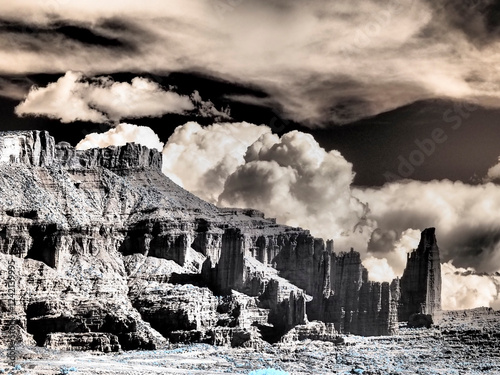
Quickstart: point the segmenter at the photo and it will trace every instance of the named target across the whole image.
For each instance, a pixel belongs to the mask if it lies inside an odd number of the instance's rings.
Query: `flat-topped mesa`
[[[408,255],[406,267],[400,282],[401,286],[401,296],[399,314],[399,321],[408,321],[413,314],[420,314],[429,315],[435,318],[441,311],[441,274],[439,250],[435,235],[435,228],[427,228],[422,232],[420,242],[417,249]]]
[[[18,131],[0,132],[0,164],[22,164],[35,167],[46,167],[53,163],[55,155],[55,143],[54,138],[45,131],[32,130],[34,131]]]
[[[62,142],[56,145],[56,154],[57,158],[64,167],[70,169],[81,169],[101,167],[112,170],[121,170],[149,168],[161,171],[162,163],[162,155],[160,151],[153,149],[134,143],[128,143],[124,146],[109,146],[105,148],[95,148],[84,150],[77,150],[66,142]]]

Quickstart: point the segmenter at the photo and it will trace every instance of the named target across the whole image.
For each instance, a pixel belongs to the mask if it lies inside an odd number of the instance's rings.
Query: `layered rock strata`
[[[109,351],[159,347],[171,342],[204,342],[220,345],[262,347],[264,340],[275,342],[296,326],[306,326],[311,318],[328,323],[326,336],[333,337],[333,331],[366,335],[392,334],[396,330],[398,301],[408,291],[395,282],[391,284],[369,282],[359,254],[353,251],[337,254],[333,252],[333,242],[314,238],[306,230],[279,225],[256,210],[220,209],[185,191],[161,173],[161,153],[135,144],[103,149],[76,150],[66,143],[55,145],[53,138],[44,131],[0,133],[0,240],[0,279],[15,280],[8,285],[2,282],[1,329],[5,331],[13,325],[20,331],[19,340],[63,349]],[[427,293],[426,300],[432,305],[435,294]]]

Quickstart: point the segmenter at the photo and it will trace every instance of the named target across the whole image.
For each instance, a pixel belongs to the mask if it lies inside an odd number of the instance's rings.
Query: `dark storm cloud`
[[[453,242],[450,244],[450,248],[446,253],[446,257],[454,262],[453,264],[459,267],[472,267],[483,272],[494,272],[500,270],[500,225],[495,227],[493,226],[489,228],[485,227],[463,226],[454,228],[451,234]]]
[[[123,52],[132,52],[137,51],[137,47],[133,40],[126,40],[127,34],[136,33],[138,32],[137,28],[130,28],[125,23],[121,23],[121,27],[118,31],[113,26],[113,20],[92,26],[81,23],[72,23],[61,20],[52,22],[47,24],[32,24],[17,20],[12,20],[0,19],[0,34],[6,40],[11,42],[7,45],[12,49],[22,49],[30,51],[53,50],[57,50],[59,46],[73,46],[73,48],[102,47],[109,49],[120,50]]]

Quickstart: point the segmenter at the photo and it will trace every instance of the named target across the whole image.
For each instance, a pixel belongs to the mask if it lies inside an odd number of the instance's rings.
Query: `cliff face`
[[[46,132],[0,133],[0,273],[2,298],[0,328],[4,330],[12,326],[20,332],[19,340],[59,348],[90,349],[89,342],[102,351],[157,347],[169,342],[205,342],[221,345],[260,347],[262,340],[275,341],[295,326],[308,324],[309,318],[322,320],[341,332],[368,335],[390,334],[395,332],[399,284],[369,282],[358,252],[334,254],[332,242],[314,238],[306,230],[279,225],[256,210],[220,209],[183,190],[161,173],[161,153],[138,145],[79,151],[64,143],[56,145]],[[437,295],[425,294],[426,301],[431,305]],[[15,279],[13,288],[8,289],[5,280]],[[433,284],[440,282],[435,273]]]
[[[399,315],[399,319],[403,321],[408,321],[412,314],[422,314],[436,317],[441,310],[441,273],[439,251],[435,235],[435,228],[429,228],[422,232],[421,239],[417,249],[410,254],[408,254],[407,265],[400,282],[401,288],[401,294]]]

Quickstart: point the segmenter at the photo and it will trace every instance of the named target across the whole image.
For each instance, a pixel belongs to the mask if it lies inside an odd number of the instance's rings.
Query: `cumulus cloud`
[[[219,204],[226,206],[234,206],[255,207],[277,218],[279,222],[295,226],[300,226],[310,229],[314,235],[326,238],[337,238],[354,227],[359,221],[364,211],[364,206],[350,194],[350,185],[354,176],[351,164],[345,160],[339,152],[335,151],[328,152],[321,148],[311,135],[292,130],[280,138],[275,135],[266,134],[250,146],[245,156],[245,164],[239,167],[227,180],[222,193],[219,198]]]
[[[209,145],[199,146],[205,137],[208,143],[215,130],[205,129],[206,133],[199,133],[194,142],[189,127],[199,132],[199,127],[193,124],[178,129],[174,142],[169,147],[170,139],[165,148],[165,157],[171,159],[174,166],[179,154],[183,156],[182,167],[173,175],[180,181],[188,181],[191,191],[198,191],[202,196],[208,176],[217,179],[217,189],[209,190],[211,201],[226,206],[253,207],[264,211],[268,217],[278,217],[278,222],[310,229],[314,235],[326,238],[335,238],[335,251],[342,251],[352,246],[361,253],[372,280],[385,281],[401,276],[406,265],[407,254],[418,246],[421,230],[433,226],[437,228],[437,237],[443,263],[443,298],[446,308],[464,308],[485,305],[496,306],[497,296],[490,277],[451,272],[453,267],[472,267],[479,272],[495,272],[500,270],[500,214],[497,209],[500,205],[500,187],[491,183],[472,186],[460,182],[442,181],[423,182],[413,181],[394,182],[377,189],[352,187],[352,166],[336,151],[327,152],[319,147],[311,136],[298,132],[287,133],[281,138],[268,132],[255,136],[231,155],[230,168],[221,168],[219,162],[208,162],[200,175],[196,170],[199,160],[210,160]],[[485,293],[476,293],[475,281],[485,284]],[[218,161],[225,159],[222,153],[214,158]],[[226,125],[216,131],[228,130]],[[465,285],[470,285],[470,293]]]
[[[472,268],[457,268],[451,262],[441,263],[442,281],[442,309],[449,310],[466,309],[484,306],[500,309],[500,274],[479,274]],[[377,254],[378,258],[371,255],[363,261],[364,266],[368,269],[370,280],[381,282],[385,281],[389,282],[396,277],[401,277],[403,273],[406,263],[407,253],[417,248],[420,236],[420,231],[409,229],[403,233],[400,239],[396,241],[392,245],[388,245],[385,254]],[[372,235],[372,238],[377,237]]]
[[[442,308],[445,310],[454,310],[474,308],[484,306],[496,309],[500,309],[500,274],[478,274],[472,269],[457,268],[449,262],[441,264],[442,280]],[[369,276],[370,280],[381,282],[390,281],[397,277],[402,276],[390,266],[386,258],[379,258],[370,257],[362,261],[369,271]]]
[[[492,183],[471,186],[463,183],[444,180],[431,182],[405,181],[392,183],[378,189],[367,189],[353,188],[353,194],[371,207],[367,217],[374,227],[367,245],[367,251],[363,263],[368,269],[370,278],[377,281],[390,281],[394,276],[401,277],[406,263],[406,254],[417,248],[420,237],[420,230],[432,226],[436,227],[436,234],[442,262],[442,301],[444,309],[460,309],[487,306],[500,309],[500,281],[500,215],[497,208],[500,203],[500,188]]]
[[[491,183],[474,186],[445,180],[428,182],[405,181],[388,184],[381,188],[352,188],[353,168],[337,151],[327,152],[309,135],[295,131],[286,134],[280,138],[264,128],[251,125],[224,124],[204,129],[193,123],[179,128],[165,146],[164,153],[166,162],[165,173],[191,191],[212,202],[224,206],[254,207],[263,211],[269,216],[277,218],[280,223],[304,227],[319,237],[336,239],[336,251],[345,250],[352,246],[366,258],[386,259],[396,275],[401,274],[406,262],[406,253],[417,246],[421,230],[427,227],[436,227],[443,262],[452,261],[456,267],[473,267],[479,272],[494,272],[500,269],[500,213],[497,209],[500,205],[500,188]],[[245,136],[234,137],[237,128],[245,129]]]
[[[448,262],[441,265],[443,285],[442,304],[443,309],[451,310],[471,308],[483,306],[492,307],[495,309],[500,309],[500,274],[493,275],[477,274],[471,269],[457,268]]]
[[[397,276],[393,269],[389,264],[388,260],[384,258],[376,258],[372,256],[363,260],[363,264],[368,271],[369,279],[370,280],[378,282],[389,282],[396,278]]]
[[[401,277],[406,266],[407,256],[412,250],[417,248],[420,240],[421,231],[409,228],[403,231],[400,235],[394,230],[383,231],[376,227],[371,234],[367,249],[367,258],[363,259],[363,263],[368,270],[370,279],[376,281],[390,281],[396,277]]]
[[[158,136],[152,129],[148,127],[125,123],[122,123],[104,133],[93,133],[89,134],[77,144],[76,149],[84,150],[92,148],[104,148],[110,146],[121,146],[127,143],[137,143],[152,149],[156,149],[162,152],[164,144],[160,141]]]
[[[177,128],[166,144],[164,150],[164,173],[187,189],[205,199],[221,206],[250,207],[262,210],[270,217],[276,217],[280,223],[304,227],[311,230],[314,235],[326,238],[339,238],[340,242],[343,236],[352,231],[365,212],[365,207],[351,195],[350,188],[353,177],[352,165],[345,160],[339,152],[335,151],[328,152],[321,148],[311,135],[296,131],[285,134],[281,138],[272,134],[270,128],[245,123],[217,124],[203,128],[192,122]]]
[[[157,83],[147,79],[139,77],[133,78],[131,82],[116,82],[109,77],[99,77],[91,78],[85,77],[83,73],[68,71],[63,77],[43,88],[33,87],[23,101],[15,109],[16,114],[20,116],[34,115],[58,119],[65,123],[76,121],[88,121],[98,123],[115,123],[124,118],[157,117],[170,113],[181,114],[200,108],[198,114],[205,117],[230,118],[228,111],[218,111],[211,102],[204,102],[197,91],[191,97],[180,95],[172,91],[167,91]]]
[[[12,74],[31,72],[64,72],[70,69],[91,72],[149,71],[155,73],[174,71],[196,71],[233,82],[252,85],[268,93],[268,98],[249,97],[245,99],[280,109],[285,117],[314,126],[321,126],[332,122],[340,124],[382,112],[421,99],[448,97],[462,100],[476,98],[479,104],[499,107],[500,70],[493,62],[498,60],[498,28],[495,22],[495,7],[488,2],[468,2],[416,0],[401,1],[357,0],[291,2],[287,0],[229,2],[209,0],[175,0],[167,7],[160,1],[151,0],[146,8],[131,0],[111,1],[95,6],[94,2],[65,2],[64,6],[57,6],[57,2],[22,1],[0,3],[0,15],[23,26],[51,29],[55,19],[60,23],[85,27],[95,35],[116,41],[120,46],[85,43],[56,30],[50,33],[24,33],[7,30],[0,39],[0,71]]]
[[[218,123],[204,128],[195,122],[190,122],[177,128],[167,142],[163,151],[164,159],[163,172],[173,180],[191,192],[212,203],[217,203],[219,196],[224,189],[224,185],[228,177],[240,166],[245,162],[244,157],[248,147],[263,135],[272,133],[269,128],[248,123]]]

